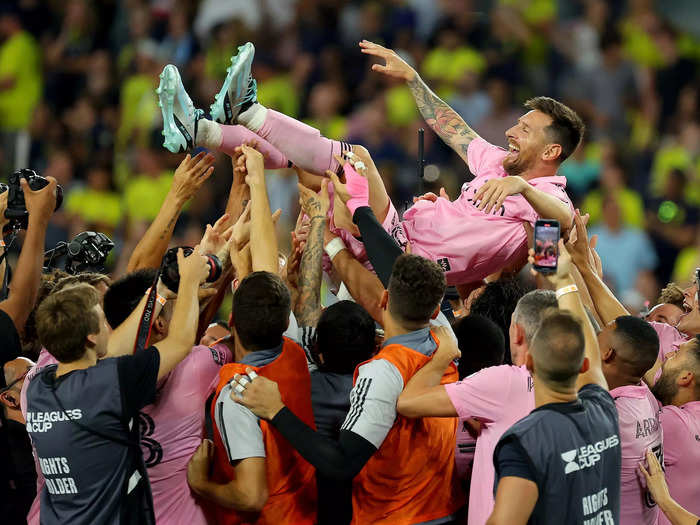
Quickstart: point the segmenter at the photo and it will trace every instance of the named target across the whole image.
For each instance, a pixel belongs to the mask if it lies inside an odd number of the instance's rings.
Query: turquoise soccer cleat
[[[231,66],[227,68],[227,75],[221,88],[210,108],[211,119],[222,124],[234,124],[239,113],[257,100],[257,85],[250,73],[255,50],[254,45],[249,42],[238,48],[238,55],[231,57]]]
[[[158,95],[163,118],[163,134],[165,138],[163,146],[173,153],[181,153],[194,148],[198,122],[203,116],[203,111],[195,108],[193,103],[185,89],[176,65],[167,64],[160,75],[160,84],[156,91]]]

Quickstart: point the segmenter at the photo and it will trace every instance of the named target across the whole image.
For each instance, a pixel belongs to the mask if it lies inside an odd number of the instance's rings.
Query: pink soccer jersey
[[[700,515],[700,458],[700,401],[693,401],[679,407],[673,406],[663,406],[660,417],[664,436],[664,461],[667,481],[670,493],[677,503],[687,510],[695,514]],[[658,525],[671,525],[670,521],[660,512]]]
[[[620,525],[656,525],[660,511],[649,495],[638,473],[639,462],[644,460],[647,448],[651,448],[660,460],[663,461],[663,434],[659,419],[659,404],[647,386],[643,383],[639,385],[623,386],[609,391],[617,407],[622,450],[620,517]]]
[[[535,407],[533,384],[532,378],[526,368],[507,365],[501,365],[484,369],[458,382],[445,385],[446,391],[461,421],[472,417],[482,423],[481,433],[477,439],[471,478],[475,481],[470,488],[468,525],[484,525],[492,512],[494,504],[493,489],[495,473],[493,461],[493,452],[502,434],[516,422],[530,413]]]
[[[507,176],[502,164],[506,151],[478,138],[471,142],[468,148],[468,165],[475,178],[463,186],[460,196],[453,202],[439,197],[436,202],[419,201],[404,213],[402,225],[405,235],[411,243],[414,254],[418,254],[437,262],[445,271],[448,284],[457,284],[477,281],[513,262],[526,253],[528,238],[522,223],[534,224],[539,216],[523,196],[517,195],[507,197],[499,211],[487,214],[477,209],[473,201],[474,194],[488,180]],[[561,176],[533,178],[528,182],[537,189],[555,196],[567,204],[573,213],[573,207],[565,191],[566,179]]]
[[[473,464],[477,439],[471,435],[468,425],[466,421],[460,421],[457,429],[456,438],[455,461],[458,476],[461,481],[467,480],[471,475]]]
[[[156,523],[207,525],[204,513],[187,484],[187,464],[202,441],[204,433],[205,403],[211,392],[210,388],[222,365],[232,361],[231,351],[224,344],[216,344],[211,348],[197,345],[159,387],[156,402],[144,408],[139,415],[141,430],[141,445],[149,476],[153,498]]]
[[[679,346],[688,340],[688,338],[674,327],[665,323],[652,322],[650,323],[656,332],[659,338],[659,357],[662,363],[667,359],[669,354],[677,351]],[[660,367],[656,373],[654,379],[654,383],[660,378],[662,371]]]

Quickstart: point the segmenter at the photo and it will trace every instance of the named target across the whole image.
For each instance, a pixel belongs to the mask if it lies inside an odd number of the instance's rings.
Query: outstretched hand
[[[571,279],[571,269],[572,261],[571,256],[567,250],[563,239],[559,239],[558,244],[558,256],[556,273],[550,274],[542,274],[531,268],[532,275],[539,276],[549,283],[554,289],[558,289],[560,282]],[[530,248],[528,251],[528,262],[533,266],[535,262],[534,256],[535,254],[534,249]]]
[[[478,209],[488,213],[492,212],[497,213],[500,209],[507,197],[521,193],[527,189],[529,185],[523,178],[516,176],[507,176],[502,178],[497,178],[491,179],[485,182],[474,195],[473,201]]]
[[[171,188],[171,191],[178,200],[183,203],[191,198],[211,175],[214,170],[213,164],[215,159],[213,155],[201,152],[195,156],[186,155],[175,171]]]
[[[363,39],[359,44],[362,53],[377,57],[384,60],[386,64],[373,64],[371,70],[382,73],[388,76],[406,81],[412,81],[417,75],[416,71],[394,51],[372,42]]]

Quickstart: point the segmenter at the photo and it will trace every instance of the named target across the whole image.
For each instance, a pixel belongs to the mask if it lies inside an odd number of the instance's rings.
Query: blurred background
[[[396,49],[423,77],[484,139],[504,146],[504,132],[522,113],[522,102],[532,95],[552,95],[578,110],[588,125],[585,143],[560,169],[568,179],[568,191],[582,211],[589,213],[608,283],[627,304],[638,309],[671,279],[686,281],[700,261],[699,207],[700,203],[700,10],[694,0],[387,0],[22,0],[0,4],[0,156],[3,180],[15,167],[29,167],[57,178],[67,192],[63,208],[54,218],[46,248],[88,229],[104,232],[116,242],[110,268],[119,271],[159,208],[181,157],[162,149],[161,117],[154,91],[163,65],[176,64],[195,103],[207,111],[238,45],[251,40],[257,48],[253,69],[262,103],[319,128],[328,137],[366,145],[378,165],[397,208],[403,208],[420,189],[416,166],[416,130],[424,125],[407,88],[370,71],[371,59],[360,53],[357,43],[364,38]],[[231,179],[230,159],[220,154],[214,175],[188,206],[177,226],[175,243],[195,244],[204,224],[213,222],[223,210]],[[471,176],[461,160],[426,129],[426,192],[444,186],[453,198]],[[288,233],[296,218],[297,188],[293,171],[269,173],[271,206],[285,210],[279,228]]]

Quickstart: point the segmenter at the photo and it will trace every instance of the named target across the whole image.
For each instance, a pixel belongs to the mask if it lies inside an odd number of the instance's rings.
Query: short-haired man
[[[261,378],[240,382],[242,394],[238,401],[269,421],[306,458],[324,475],[339,479],[353,479],[353,524],[407,523],[446,523],[453,520],[465,500],[455,473],[454,455],[456,419],[409,420],[396,413],[396,401],[404,386],[415,373],[439,353],[447,354],[447,363],[440,369],[445,383],[457,380],[457,368],[452,362],[457,346],[449,329],[437,340],[429,326],[432,317],[437,316],[445,288],[445,277],[437,264],[418,256],[405,254],[396,258],[388,287],[381,299],[385,340],[380,351],[356,369],[354,387],[350,396],[351,407],[336,442],[328,439],[302,423],[285,396],[283,404],[277,385]]]
[[[494,505],[493,487],[494,473],[493,452],[499,439],[508,428],[531,411],[535,404],[532,378],[525,365],[530,345],[543,313],[548,310],[557,308],[556,297],[552,291],[536,290],[522,296],[513,313],[509,330],[512,365],[488,367],[471,376],[453,384],[440,384],[439,373],[446,364],[438,361],[432,361],[410,379],[398,401],[398,413],[410,418],[427,417],[459,417],[460,424],[472,418],[480,422],[481,427],[474,454],[472,478],[480,482],[470,484],[468,525],[482,525],[488,518]]]
[[[557,291],[559,308],[570,312],[561,311],[544,316],[535,334],[527,358],[527,367],[533,375],[536,408],[502,435],[494,453],[496,501],[487,525],[514,524],[540,524],[619,523],[621,450],[616,409],[601,368],[600,352],[593,327],[589,320],[570,274],[571,258],[560,240],[558,265],[556,275],[548,278]]]
[[[188,468],[188,480],[191,488],[199,496],[213,502],[213,517],[218,524],[258,523],[263,524],[291,523],[313,525],[316,518],[316,488],[314,470],[266,421],[259,421],[255,415],[232,399],[234,377],[245,373],[247,368],[254,369],[258,375],[278,382],[287,402],[306,424],[313,426],[310,379],[305,352],[299,345],[283,336],[288,326],[291,307],[289,291],[278,275],[258,270],[245,277],[234,292],[231,326],[236,345],[236,362],[222,366],[212,406],[212,418],[214,422],[214,443],[205,440],[193,457]]]
[[[165,379],[159,381],[157,398],[138,412],[140,443],[150,483],[156,522],[172,523],[178,521],[192,525],[207,525],[206,516],[199,502],[189,489],[186,476],[188,462],[201,442],[204,434],[205,403],[212,390],[222,365],[232,361],[232,352],[225,344],[218,344],[210,348],[202,345],[194,346],[188,354]],[[143,269],[128,274],[112,284],[104,297],[105,317],[114,330],[123,324],[149,290],[155,278],[156,269]],[[156,345],[167,337],[172,328],[173,301],[167,301],[159,313],[155,312],[149,338],[150,345]]]
[[[39,340],[58,361],[58,365],[50,365],[39,371],[28,387],[26,422],[46,482],[41,497],[41,523],[150,523],[154,521],[149,486],[138,441],[138,411],[155,399],[157,381],[165,377],[190,351],[195,337],[198,307],[197,290],[208,274],[207,260],[197,252],[185,258],[180,250],[178,257],[180,284],[173,314],[173,328],[163,341],[133,355],[102,359],[107,353],[109,331],[97,290],[84,283],[49,296],[39,307],[36,316]]]
[[[700,513],[700,479],[697,474],[700,468],[700,381],[700,338],[697,336],[681,345],[677,352],[666,360],[662,367],[661,375],[652,390],[663,405],[660,417],[664,438],[664,462],[670,494],[680,505],[696,515]],[[659,524],[667,525],[671,523],[664,515],[659,515]]]
[[[572,109],[549,97],[537,97],[525,102],[527,112],[506,133],[510,149],[504,150],[484,141],[448,106],[429,89],[414,70],[393,51],[363,40],[362,52],[386,60],[386,65],[375,64],[372,69],[406,81],[427,123],[465,161],[476,178],[464,185],[456,201],[434,196],[420,200],[404,213],[402,222],[365,148],[327,139],[317,130],[259,104],[256,98],[256,82],[249,76],[255,48],[250,42],[240,47],[222,87],[211,108],[214,122],[203,118],[193,105],[178,75],[169,79],[167,65],[160,86],[166,146],[175,152],[199,146],[226,151],[248,139],[252,131],[267,159],[276,159],[276,167],[284,167],[288,161],[313,174],[322,176],[340,169],[339,161],[334,156],[344,151],[360,156],[368,168],[369,202],[380,223],[403,248],[410,240],[413,252],[436,262],[445,270],[448,284],[474,282],[524,258],[527,247],[526,223],[533,226],[539,216],[558,220],[566,230],[572,225],[573,207],[565,191],[566,178],[556,175],[558,167],[578,147],[585,125]],[[337,201],[334,207],[334,232],[342,237],[348,247],[361,262],[368,262],[362,242],[352,236],[358,232],[348,217],[342,217]]]
[[[679,322],[681,317],[685,312],[684,304],[685,300],[683,290],[677,284],[672,282],[667,285],[661,292],[656,305],[650,310],[646,316],[646,321],[653,322],[665,323],[675,327]]]
[[[658,355],[658,336],[650,324],[634,316],[620,316],[604,328],[598,336],[602,362],[602,369],[617,409],[620,433],[622,461],[620,506],[621,523],[645,525],[655,525],[659,515],[658,508],[642,484],[638,474],[638,463],[644,462],[647,449],[651,449],[662,462],[663,458],[663,436],[659,419],[658,403],[642,378],[653,365]]]

